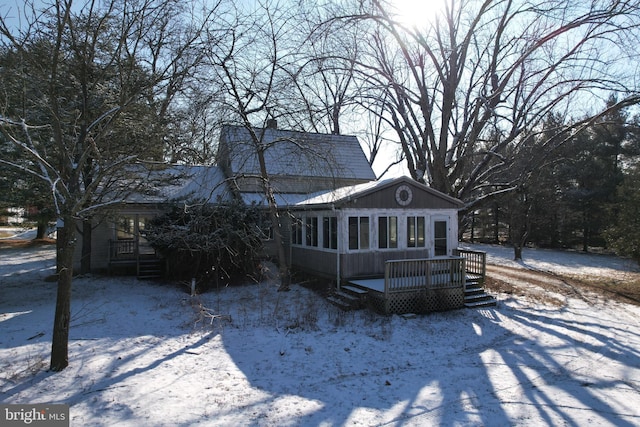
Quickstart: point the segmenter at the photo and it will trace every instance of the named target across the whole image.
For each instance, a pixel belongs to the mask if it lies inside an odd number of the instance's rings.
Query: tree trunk
[[[514,260],[519,261],[523,260],[522,259],[522,250],[523,250],[522,246],[518,243],[514,242],[513,246],[514,248]]]
[[[58,284],[51,352],[50,370],[56,372],[61,371],[68,366],[68,347],[70,316],[71,290],[73,270],[73,257],[75,246],[75,225],[72,217],[66,217],[62,226],[57,229],[57,264]]]
[[[47,223],[38,221],[37,228],[36,236],[35,239],[37,240],[44,239],[46,236],[47,227]]]
[[[82,221],[82,248],[80,268],[80,274],[87,274],[91,272],[92,232],[92,224],[90,219],[86,219]]]
[[[277,291],[290,291],[290,276],[289,267],[283,240],[282,226],[275,197],[271,185],[269,175],[267,170],[264,152],[265,150],[261,145],[261,141],[256,139],[255,143],[261,174],[263,188],[265,196],[267,199],[274,236],[274,242],[276,246],[278,254],[278,264],[281,283]]]
[[[274,238],[278,251],[280,281],[281,281],[278,291],[290,291],[290,281],[291,283],[289,268],[282,236],[282,225],[280,219],[280,215],[275,211],[275,217],[272,211],[272,221],[277,221],[274,224]]]

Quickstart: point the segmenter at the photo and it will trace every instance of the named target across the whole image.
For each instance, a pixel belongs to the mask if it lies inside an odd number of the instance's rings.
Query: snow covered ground
[[[454,425],[458,426],[559,425],[640,426],[640,307],[610,301],[594,302],[572,299],[563,307],[546,306],[500,294],[497,308],[453,311],[409,318],[379,316],[366,311],[343,313],[309,290],[295,285],[290,293],[278,293],[274,282],[227,288],[191,298],[183,285],[137,281],[133,278],[87,276],[74,279],[69,367],[61,373],[47,373],[56,284],[44,279],[54,271],[54,247],[19,249],[0,247],[0,403],[69,403],[72,426],[382,426]],[[490,252],[489,262],[561,272],[626,275],[638,270],[631,264],[613,257],[526,250],[524,263],[512,263],[510,250],[492,246],[473,246]],[[202,306],[223,317],[203,317]]]

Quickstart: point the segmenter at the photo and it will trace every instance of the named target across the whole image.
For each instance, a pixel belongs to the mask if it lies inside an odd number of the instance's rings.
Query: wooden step
[[[497,305],[497,301],[494,297],[487,294],[483,292],[482,294],[465,295],[464,299],[464,303],[465,307],[472,308],[495,306]]]
[[[138,266],[138,273],[137,277],[139,280],[156,279],[162,277],[162,261],[158,259],[145,259],[139,261]]]
[[[341,289],[342,290],[335,290],[331,295],[327,296],[327,300],[334,305],[345,311],[355,310],[363,307],[363,300],[359,293],[356,296],[348,292],[350,291],[345,292]]]
[[[464,291],[465,296],[469,295],[474,295],[481,294],[485,293],[484,289],[480,287],[466,287]]]
[[[360,295],[364,295],[368,294],[368,291],[364,289],[349,285],[344,285],[339,288],[342,290],[353,294]]]
[[[470,308],[475,308],[490,307],[497,306],[497,302],[494,297],[490,297],[490,299],[480,301],[470,302],[465,302],[465,307]]]

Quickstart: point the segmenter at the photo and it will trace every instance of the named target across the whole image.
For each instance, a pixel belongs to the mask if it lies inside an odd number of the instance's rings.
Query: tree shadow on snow
[[[223,337],[225,348],[252,386],[268,393],[269,397],[250,406],[256,418],[277,416],[277,407],[289,412],[288,425],[348,425],[361,419],[379,425],[510,425],[538,420],[546,424],[579,425],[586,410],[615,425],[632,426],[640,420],[632,411],[620,415],[620,407],[634,407],[624,402],[613,402],[603,397],[607,389],[626,385],[622,379],[601,380],[583,371],[584,365],[572,366],[566,363],[567,352],[575,352],[575,358],[597,355],[628,368],[631,360],[639,360],[639,350],[624,343],[624,335],[606,335],[596,320],[591,325],[558,319],[557,312],[547,314],[503,306],[497,308],[436,313],[410,319],[381,317],[361,323],[361,315],[348,315],[345,322],[328,331],[298,331],[294,328],[275,331],[245,331],[246,339],[238,339],[225,333]],[[295,409],[295,398],[313,400],[317,409],[309,413]],[[281,342],[277,355],[268,352],[274,339]],[[325,310],[336,310],[331,305]]]

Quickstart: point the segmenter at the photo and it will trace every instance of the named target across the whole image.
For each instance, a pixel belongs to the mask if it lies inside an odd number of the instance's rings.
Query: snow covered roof
[[[127,197],[127,202],[134,203],[158,203],[179,200],[198,200],[215,202],[219,199],[226,200],[230,199],[230,195],[224,174],[218,166],[199,166],[173,165],[166,168],[152,171],[146,179],[149,185],[154,190],[146,193],[137,192]]]
[[[321,191],[310,194],[276,194],[276,199],[278,206],[299,207],[322,207],[328,205],[337,205],[351,201],[388,188],[403,184],[409,185],[434,197],[441,200],[447,204],[454,208],[461,208],[464,204],[459,200],[417,182],[408,177],[404,176],[403,177],[391,178],[378,181],[373,181],[339,188],[332,190]],[[263,193],[240,193],[245,203],[256,203],[260,205],[266,205],[266,201]]]
[[[404,176],[340,188],[332,191],[316,193],[311,195],[295,204],[298,206],[304,206],[330,204],[338,204],[348,202],[355,199],[363,197],[378,191],[402,184],[409,185],[427,193],[450,204],[454,207],[459,208],[463,206],[463,202],[415,181],[408,177]]]
[[[331,178],[370,181],[376,179],[375,174],[369,164],[357,138],[352,136],[300,132],[270,128],[260,129],[254,128],[253,132],[260,138],[265,149],[265,160],[269,175]],[[245,127],[228,125],[223,128],[221,136],[221,158],[227,160],[231,175],[260,175],[260,169],[256,152],[249,129]]]

